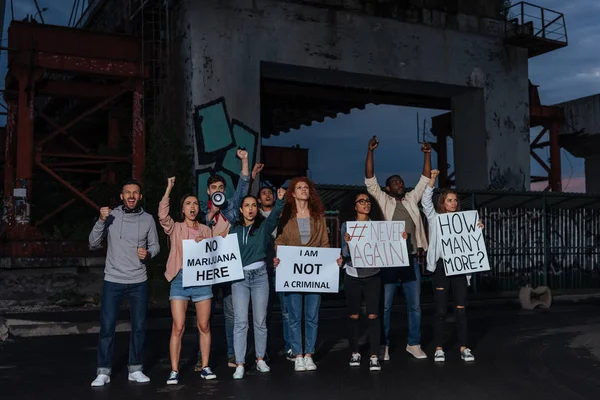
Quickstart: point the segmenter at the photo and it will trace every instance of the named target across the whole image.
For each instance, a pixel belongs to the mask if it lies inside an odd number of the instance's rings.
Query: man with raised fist
[[[405,221],[405,230],[408,234],[407,247],[410,256],[410,267],[388,268],[382,269],[380,273],[384,289],[384,303],[383,318],[385,346],[383,359],[387,362],[390,358],[389,353],[390,340],[391,310],[396,288],[401,285],[406,299],[408,319],[408,342],[406,351],[416,358],[423,359],[427,357],[421,348],[420,341],[421,337],[420,328],[421,319],[420,296],[420,285],[421,275],[416,252],[420,248],[427,252],[428,246],[427,239],[418,205],[430,180],[431,174],[431,146],[427,143],[422,143],[421,150],[424,154],[424,163],[421,177],[413,190],[407,191],[402,177],[398,175],[392,175],[386,179],[384,192],[380,187],[374,172],[374,152],[380,143],[374,135],[369,141],[365,169],[365,182],[368,192],[375,198],[387,221]]]
[[[146,262],[157,255],[160,249],[154,218],[143,210],[139,204],[142,198],[140,182],[133,180],[128,180],[123,184],[120,196],[123,204],[112,210],[107,207],[100,208],[100,215],[89,236],[89,249],[98,249],[102,247],[102,242],[107,238],[107,247],[100,315],[100,329],[98,349],[98,361],[97,376],[90,386],[103,386],[110,381],[115,330],[120,305],[124,296],[129,306],[131,318],[131,335],[128,365],[128,381],[146,382],[150,380],[142,371],[148,292]]]

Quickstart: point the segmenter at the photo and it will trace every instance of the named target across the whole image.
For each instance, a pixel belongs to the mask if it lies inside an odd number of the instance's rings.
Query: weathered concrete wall
[[[563,107],[565,111],[566,124],[561,128],[561,133],[570,134],[576,131],[583,129],[585,134],[600,134],[600,94],[595,94],[597,95],[588,96],[557,104],[555,106]]]
[[[483,124],[470,124],[472,131],[462,135],[485,138],[485,146],[469,149],[469,153],[481,153],[483,158],[455,158],[458,185],[467,188],[528,189],[530,176],[528,102],[528,74],[526,50],[505,47],[502,42],[503,25],[500,21],[459,14],[452,17],[439,11],[416,23],[401,22],[392,18],[374,17],[358,10],[330,9],[287,2],[266,0],[196,1],[186,0],[179,5],[179,32],[181,51],[181,65],[185,70],[181,104],[186,104],[188,136],[197,141],[194,119],[196,108],[223,97],[230,117],[241,121],[254,131],[260,131],[260,85],[261,63],[268,62],[375,76],[415,83],[427,83],[427,90],[435,90],[435,84],[455,85],[451,88],[439,86],[441,94],[451,97],[473,90],[479,90],[482,107],[462,107],[465,114],[459,118],[466,121],[469,112],[483,111]],[[365,87],[357,78],[353,81],[347,80],[344,84]],[[425,9],[420,16],[428,16]],[[455,17],[457,24],[449,24]]]
[[[600,195],[600,153],[599,155],[586,157],[584,162],[585,168],[585,177],[586,193],[591,194]],[[600,151],[598,148],[597,151]]]

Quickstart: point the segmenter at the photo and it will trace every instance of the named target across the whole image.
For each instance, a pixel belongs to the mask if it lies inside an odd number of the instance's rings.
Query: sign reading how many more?
[[[461,212],[439,214],[437,230],[439,243],[441,246],[445,270],[447,276],[473,273],[478,272],[489,271],[490,269],[482,228],[477,226],[479,219],[477,211],[465,211]]]

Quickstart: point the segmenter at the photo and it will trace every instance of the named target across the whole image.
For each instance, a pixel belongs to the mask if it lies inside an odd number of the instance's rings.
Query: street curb
[[[16,314],[14,318],[4,317],[10,336],[26,338],[35,337],[92,334],[99,334],[99,321],[68,322],[54,321],[39,321],[28,319],[20,319]],[[516,312],[525,311],[520,308],[518,299],[512,298],[476,300],[469,302],[469,307],[475,310],[479,310],[489,307],[505,307]],[[561,295],[553,297],[553,304],[585,304],[600,299],[600,293],[588,293],[590,294],[567,295]],[[172,321],[171,317],[156,317],[147,319],[146,330],[171,330]],[[329,307],[320,309],[320,319],[337,319],[344,318],[344,314],[340,312],[344,307],[331,308]],[[122,320],[117,322],[116,332],[130,332],[130,321]],[[222,314],[215,314],[211,323],[213,327],[220,327],[224,325],[224,318]],[[192,328],[196,327],[196,319],[193,315],[186,318],[186,328]],[[433,303],[422,303],[421,308],[425,311],[431,311],[435,308]],[[393,312],[405,312],[405,304],[399,304],[393,306]],[[281,316],[277,310],[272,313],[273,320],[280,320]]]

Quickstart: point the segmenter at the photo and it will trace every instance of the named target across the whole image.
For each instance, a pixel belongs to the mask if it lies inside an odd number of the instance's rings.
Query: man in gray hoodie
[[[112,210],[107,207],[100,208],[100,216],[89,236],[89,249],[98,249],[102,247],[103,239],[107,238],[107,249],[100,315],[100,326],[97,376],[90,386],[98,387],[110,382],[116,322],[123,297],[127,299],[129,305],[131,318],[131,335],[128,366],[128,381],[146,382],[150,380],[142,371],[142,366],[148,296],[146,262],[157,255],[160,249],[155,221],[152,216],[144,211],[139,204],[142,198],[140,182],[133,180],[129,180],[123,184],[120,197],[124,204]]]

